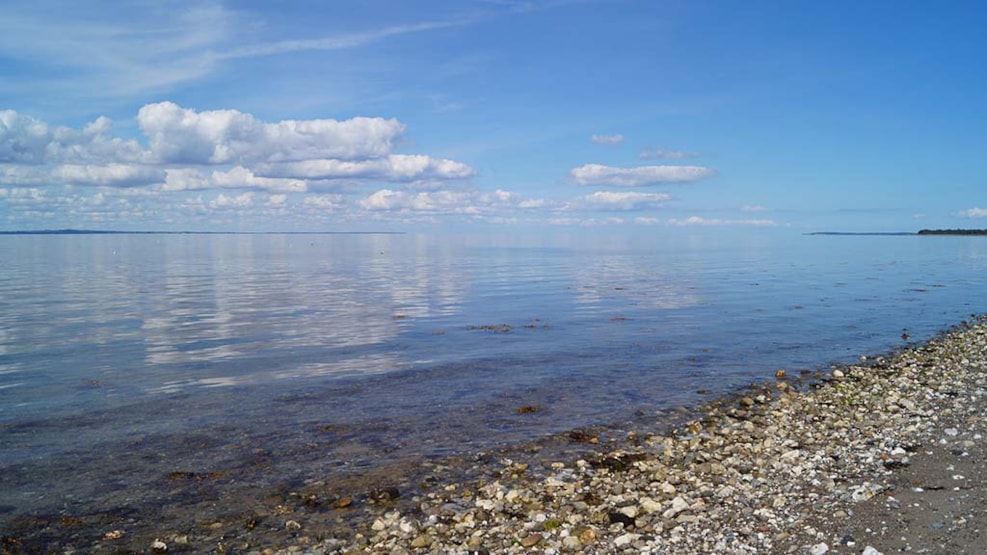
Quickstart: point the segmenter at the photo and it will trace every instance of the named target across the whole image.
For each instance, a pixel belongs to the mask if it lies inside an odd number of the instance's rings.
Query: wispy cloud
[[[668,219],[667,224],[675,226],[733,226],[737,225],[746,226],[759,226],[761,227],[778,225],[773,220],[761,219],[744,219],[740,220],[730,219],[706,218],[696,216],[692,216],[684,219]]]
[[[693,182],[714,175],[714,171],[706,167],[694,166],[642,166],[626,168],[608,166],[596,164],[588,164],[570,171],[570,175],[574,182],[580,185],[605,185],[635,187],[663,183],[684,183]]]
[[[44,85],[69,89],[73,95],[94,96],[120,96],[161,89],[211,73],[215,68],[214,51],[230,41],[236,34],[234,30],[238,23],[238,15],[217,5],[181,4],[160,7],[115,2],[69,3],[50,0],[4,6],[4,15],[0,20],[0,56],[29,63],[45,72],[28,72],[21,77],[37,90],[44,90]],[[38,78],[39,74],[60,76]]]
[[[398,37],[469,25],[483,18],[480,10],[474,15],[385,26],[355,32],[329,34],[312,38],[290,38],[260,39],[256,30],[264,27],[260,14],[228,9],[220,5],[181,0],[161,5],[138,3],[102,2],[70,3],[59,0],[40,0],[30,3],[16,3],[5,7],[0,22],[0,57],[26,62],[33,68],[43,68],[45,72],[27,71],[16,80],[22,85],[0,84],[0,91],[67,90],[73,95],[87,98],[141,96],[147,93],[169,91],[179,85],[215,74],[226,64],[238,59],[270,56],[308,51],[324,51],[354,49]]]
[[[763,205],[745,205],[741,207],[741,211],[744,212],[756,213],[757,212],[763,212],[767,210]]]
[[[604,210],[638,210],[646,208],[653,208],[662,206],[671,199],[670,195],[663,193],[619,192],[599,191],[580,198],[587,207]]]
[[[648,149],[642,149],[639,154],[639,159],[685,159],[699,157],[698,153],[682,151],[667,150],[660,146],[659,148],[654,150]]]
[[[622,143],[624,140],[624,136],[621,134],[605,135],[593,134],[591,139],[594,143],[602,145],[614,145]]]
[[[976,207],[959,212],[960,217],[977,218],[987,217],[987,209]]]
[[[341,50],[365,46],[392,37],[467,25],[478,21],[475,16],[443,21],[428,21],[411,24],[391,26],[357,33],[334,35],[311,39],[294,39],[241,46],[219,54],[219,59],[267,56],[301,51],[322,50]]]

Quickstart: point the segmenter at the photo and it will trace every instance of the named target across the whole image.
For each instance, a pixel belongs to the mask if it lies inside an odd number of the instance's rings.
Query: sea
[[[790,230],[662,229],[632,235],[593,230],[539,234],[67,234],[0,235],[0,527],[29,515],[74,515],[182,501],[167,492],[174,477],[219,477],[260,491],[271,484],[302,484],[314,476],[332,482],[393,465],[490,452],[587,427],[625,423],[688,408],[774,378],[779,368],[794,376],[888,352],[929,338],[987,308],[987,237],[892,235],[808,235]]]

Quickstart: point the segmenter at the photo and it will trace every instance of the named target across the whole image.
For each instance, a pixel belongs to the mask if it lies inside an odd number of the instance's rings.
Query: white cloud
[[[167,176],[162,191],[185,191],[211,189],[250,189],[284,193],[295,192],[305,192],[309,189],[305,180],[258,177],[251,170],[237,166],[227,171],[213,171],[208,175],[197,169],[186,168],[166,170]]]
[[[714,171],[708,168],[697,166],[668,166],[664,165],[623,168],[594,164],[589,164],[570,170],[570,175],[577,184],[584,185],[641,186],[662,183],[681,183],[692,182],[713,175]]]
[[[165,180],[166,173],[162,168],[134,165],[112,163],[105,165],[89,165],[67,164],[54,167],[49,175],[56,184],[65,184],[91,186],[134,187],[160,183]]]
[[[39,165],[47,163],[103,164],[108,162],[125,163],[138,163],[146,156],[136,141],[111,137],[112,121],[106,117],[100,117],[88,124],[81,131],[65,127],[53,127],[44,122],[11,110],[0,111],[0,163],[27,164]]]
[[[44,192],[40,189],[36,188],[18,187],[0,189],[0,197],[4,198],[7,202],[31,202],[40,201],[45,198]]]
[[[169,102],[144,105],[139,111],[137,121],[143,133],[149,138],[151,153],[156,160],[165,163],[214,164],[275,162],[329,158],[349,160],[380,157],[388,154],[405,129],[404,125],[393,119],[358,117],[347,120],[321,119],[299,121],[287,120],[276,123],[265,123],[237,110],[218,110],[198,112]]]
[[[606,135],[602,135],[594,134],[591,138],[594,143],[602,145],[614,145],[622,143],[624,140],[624,136],[621,134]]]
[[[377,159],[356,161],[325,159],[309,160],[279,164],[267,164],[259,166],[258,171],[261,175],[276,177],[291,177],[309,179],[367,179],[397,181],[401,182],[434,179],[463,179],[471,177],[475,174],[475,170],[465,164],[446,159],[437,159],[424,155],[400,155],[396,154]]]
[[[0,186],[45,186],[74,185],[124,188],[151,187],[158,191],[173,192],[213,189],[241,189],[282,193],[298,193],[327,188],[327,180],[347,179],[352,187],[367,181],[400,183],[420,188],[441,189],[450,180],[468,179],[477,173],[468,164],[421,154],[394,154],[390,152],[406,127],[395,119],[357,117],[340,121],[329,119],[293,120],[266,123],[238,110],[195,111],[167,101],[143,106],[137,116],[138,126],[148,139],[146,148],[134,139],[126,140],[112,136],[112,121],[102,116],[79,130],[54,126],[10,110],[0,112]],[[209,173],[203,166],[219,166]]]
[[[52,184],[50,177],[50,168],[43,166],[27,165],[0,164],[0,184],[8,186],[43,186]]]
[[[534,199],[525,199],[519,194],[502,190],[486,193],[474,190],[464,191],[449,190],[414,192],[382,189],[358,201],[357,205],[362,209],[374,212],[409,212],[435,214],[479,216],[493,214],[502,210],[539,208],[546,207],[547,201]]]
[[[254,197],[253,193],[248,192],[237,196],[228,196],[224,194],[220,194],[213,200],[209,202],[209,207],[214,209],[219,208],[226,208],[235,209],[252,207],[254,204]]]
[[[266,56],[310,50],[337,50],[353,48],[373,43],[390,37],[464,25],[469,23],[473,20],[464,18],[456,20],[440,21],[429,21],[411,24],[386,27],[379,29],[356,33],[322,37],[314,39],[289,40],[242,46],[220,56],[223,58]]]
[[[419,212],[454,214],[477,214],[482,210],[476,206],[478,198],[477,194],[472,192],[450,191],[432,191],[413,193],[386,189],[378,191],[359,201],[359,205],[366,210],[377,211],[390,211],[401,210]]]
[[[746,205],[740,208],[742,212],[762,212],[768,210],[764,206],[760,205]]]
[[[19,114],[11,110],[0,111],[0,162],[9,163],[20,163],[35,164],[44,162],[45,149],[51,139],[50,131],[45,123],[30,117]]]
[[[384,189],[375,192],[363,199],[359,201],[359,205],[366,210],[391,210],[407,207],[408,200],[412,196],[408,193]]]
[[[0,56],[25,62],[41,70],[26,75],[25,79],[33,90],[50,89],[63,96],[67,90],[70,97],[114,97],[147,93],[200,77],[214,70],[216,66],[213,51],[231,37],[237,18],[235,14],[215,4],[206,6],[189,2],[171,2],[158,6],[153,3],[89,2],[84,4],[45,0],[26,3],[10,3],[4,6],[4,17],[0,19]],[[34,76],[57,74],[58,78]]]
[[[211,177],[211,181],[216,187],[225,188],[248,188],[264,190],[274,192],[307,192],[307,186],[305,181],[297,179],[282,179],[256,176],[251,170],[238,166],[226,172],[214,171]]]
[[[737,225],[760,226],[774,226],[777,224],[773,220],[757,219],[738,220],[710,219],[704,218],[697,216],[692,216],[683,220],[674,218],[667,221],[668,225],[681,226],[728,226]]]
[[[205,175],[197,169],[187,168],[174,168],[166,170],[166,177],[165,182],[162,188],[165,191],[184,191],[208,189],[214,186],[209,177]]]
[[[591,208],[595,208],[607,210],[633,210],[647,208],[659,207],[671,199],[670,195],[663,193],[617,192],[600,191],[584,196],[581,200]]]
[[[339,209],[343,206],[345,197],[339,194],[323,194],[321,195],[317,195],[307,196],[303,201],[303,205],[306,207],[316,209],[323,211],[330,211]]]
[[[584,218],[560,217],[546,219],[545,223],[552,225],[565,226],[598,227],[612,225],[620,225],[625,223],[625,219],[618,217],[596,218],[592,217]]]
[[[660,147],[656,150],[642,149],[639,154],[639,158],[644,159],[681,159],[694,158],[699,156],[698,153],[682,151],[671,151]]]
[[[979,208],[980,207],[976,207],[959,212],[959,215],[963,217],[976,218],[987,217],[987,209]]]

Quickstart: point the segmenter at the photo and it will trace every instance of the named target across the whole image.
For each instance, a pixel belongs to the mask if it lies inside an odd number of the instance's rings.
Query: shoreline
[[[985,545],[978,532],[987,522],[983,510],[982,467],[984,421],[980,415],[987,402],[987,320],[981,317],[917,346],[871,360],[869,365],[841,366],[802,392],[782,380],[756,394],[706,406],[703,419],[690,421],[679,433],[629,438],[628,443],[595,460],[556,461],[540,468],[504,459],[498,476],[470,484],[448,484],[422,496],[418,511],[403,514],[384,506],[349,539],[328,539],[309,545],[298,543],[270,553],[535,552],[610,553],[890,553],[898,550],[981,554]]]
[[[987,405],[987,317],[976,318],[917,346],[866,360],[867,364],[842,366],[807,384],[791,376],[712,401],[687,413],[667,414],[653,422],[580,429],[525,446],[427,462],[422,468],[376,472],[341,489],[318,479],[274,492],[263,492],[248,505],[217,512],[218,519],[193,522],[181,529],[161,529],[140,521],[73,522],[65,516],[37,538],[4,531],[0,553],[114,553],[122,551],[184,553],[218,552],[263,555],[295,553],[814,553],[887,553],[903,550],[958,553],[987,551],[978,531],[987,526],[982,481],[984,421],[980,417]],[[188,487],[209,490],[208,477],[190,476]],[[237,500],[213,499],[215,505]]]

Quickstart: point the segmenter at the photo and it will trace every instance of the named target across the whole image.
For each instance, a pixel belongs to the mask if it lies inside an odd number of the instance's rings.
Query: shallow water
[[[566,235],[535,237],[441,237],[406,235],[150,235],[0,236],[0,487],[4,492],[0,520],[25,513],[100,511],[128,503],[165,501],[173,473],[236,475],[241,483],[263,484],[356,472],[388,463],[495,448],[584,426],[623,421],[702,400],[772,376],[776,369],[814,369],[903,345],[902,332],[919,341],[985,308],[987,237],[808,236],[776,231],[729,236],[681,233],[649,237]]]

